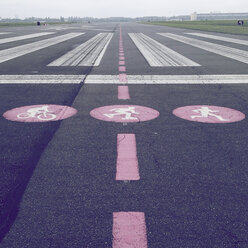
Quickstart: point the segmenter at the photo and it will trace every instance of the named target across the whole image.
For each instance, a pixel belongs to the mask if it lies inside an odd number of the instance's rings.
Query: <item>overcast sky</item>
[[[37,17],[58,17],[62,16],[66,17],[70,16],[89,17],[108,17],[119,16],[130,17],[153,16],[169,16],[185,14],[190,14],[194,12],[203,13],[207,13],[215,11],[223,12],[248,12],[248,0],[0,0],[0,17],[5,18],[10,17],[12,18],[17,17],[22,18],[34,16]]]

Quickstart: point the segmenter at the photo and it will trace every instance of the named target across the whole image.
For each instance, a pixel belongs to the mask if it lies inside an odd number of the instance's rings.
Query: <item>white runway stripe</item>
[[[35,42],[19,46],[3,50],[0,51],[0,63],[10,60],[17,57],[22,56],[35,51],[54,45],[70,39],[74,38],[83,34],[84,33],[70,33],[64,35],[58,36],[51,38]]]
[[[161,35],[178,41],[207,51],[226,57],[242,62],[248,64],[248,52],[246,51],[233,48],[208,42],[195,39],[182,36],[170,33],[158,33]]]
[[[43,33],[38,33],[26,35],[13,37],[0,39],[0,44],[1,44],[17,41],[33,38],[34,38],[47,35],[55,33],[53,32],[41,32]]]
[[[236,75],[127,75],[128,79],[128,84],[248,84],[248,74],[241,75],[240,73]],[[120,84],[118,75],[88,75],[84,83],[87,84]]]
[[[7,34],[9,34],[9,32],[0,32],[0,35]]]
[[[113,36],[113,33],[100,33],[95,36],[81,45],[72,50],[56,60],[47,65],[49,66],[98,66],[105,52],[107,47]]]
[[[137,47],[145,58],[149,64],[149,65],[154,67],[177,66],[200,66],[200,65],[167,47],[151,38],[141,33],[129,33],[130,38],[131,38]]]
[[[226,37],[213,35],[201,33],[185,33],[187,34],[195,36],[207,38],[217,40],[233,43],[244,45],[248,46],[248,40],[244,40],[233,38]]]
[[[85,77],[85,75],[0,75],[0,84],[78,84],[82,82]]]
[[[170,84],[248,84],[248,74],[233,74],[231,75],[128,75],[128,83],[124,83],[126,84]],[[119,79],[119,75],[88,75],[85,80],[86,75],[0,75],[0,84],[78,84],[82,82],[85,78],[84,84],[120,84]]]

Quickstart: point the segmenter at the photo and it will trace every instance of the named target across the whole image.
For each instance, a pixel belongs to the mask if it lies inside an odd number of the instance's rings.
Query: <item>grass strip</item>
[[[206,31],[233,34],[248,35],[248,21],[244,21],[245,25],[241,26],[237,25],[237,21],[233,20],[222,20],[218,21],[176,21],[156,22],[142,22],[143,24],[147,24],[165,26],[189,29]]]

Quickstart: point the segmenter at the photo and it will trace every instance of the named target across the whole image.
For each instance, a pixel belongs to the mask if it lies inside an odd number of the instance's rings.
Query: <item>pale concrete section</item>
[[[50,66],[97,66],[99,65],[104,54],[107,48],[107,47],[113,36],[113,33],[100,33],[95,36],[86,42],[72,50],[56,60],[49,64],[47,65]]]
[[[233,38],[226,37],[213,35],[202,33],[186,33],[186,34],[200,37],[212,39],[217,40],[233,43],[238,44],[244,45],[248,46],[248,40],[244,40]]]
[[[194,38],[190,38],[183,36],[170,33],[157,33],[163,36],[192,46],[223,56],[229,58],[248,64],[248,52],[246,51],[233,48],[213,43],[195,39]]]
[[[85,76],[86,75],[0,75],[0,84],[79,84],[84,80]]]
[[[54,34],[54,32],[41,32],[43,33],[38,33],[26,35],[13,37],[0,39],[0,44],[1,44],[17,41],[28,39],[39,37],[47,35]]]
[[[51,38],[35,42],[19,46],[7,49],[5,49],[0,51],[0,63],[28,54],[33,52],[62,42],[74,38],[83,34],[84,33],[70,33],[64,35],[58,36]]]
[[[176,66],[200,66],[200,65],[167,47],[142,33],[129,33],[130,38],[131,38],[139,50],[145,58],[149,64],[151,66],[155,67]]]
[[[231,74],[233,75],[127,75],[128,79],[128,83],[124,84],[248,84],[248,74],[237,75]],[[86,84],[120,84],[118,75],[88,75],[84,82]]]
[[[236,75],[230,75],[127,75],[128,79],[128,83],[124,83],[125,85],[128,84],[248,84],[248,74]],[[119,75],[88,75],[86,78],[86,75],[0,75],[0,84],[78,84],[84,81],[85,84],[121,84],[119,81]]]

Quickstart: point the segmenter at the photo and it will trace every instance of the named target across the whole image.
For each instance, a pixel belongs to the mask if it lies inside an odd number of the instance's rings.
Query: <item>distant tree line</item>
[[[114,17],[104,18],[84,17],[75,17],[77,16],[63,17],[58,18],[52,18],[48,17],[44,18],[35,17],[31,17],[23,19],[17,18],[7,18],[1,19],[1,16],[0,18],[0,22],[3,23],[34,23],[40,21],[38,22],[54,23],[58,22],[59,23],[68,22],[72,23],[93,22],[127,22],[146,21],[144,22],[151,21],[165,21],[168,19],[165,17],[158,17],[154,16],[148,17],[139,17],[135,18],[123,17]]]

